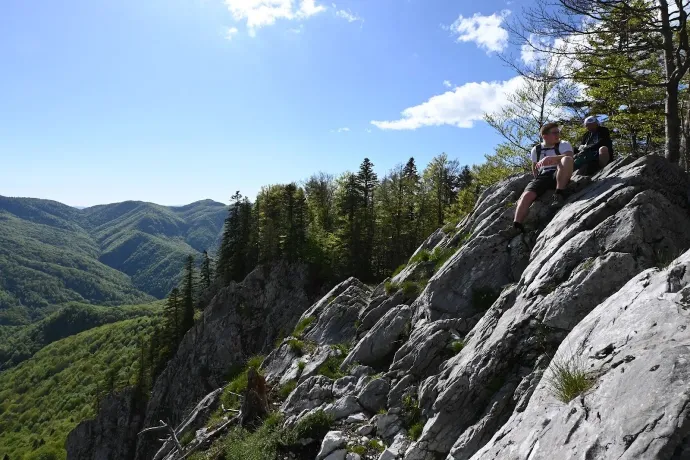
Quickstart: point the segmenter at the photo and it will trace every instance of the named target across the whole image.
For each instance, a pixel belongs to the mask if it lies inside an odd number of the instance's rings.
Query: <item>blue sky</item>
[[[506,32],[500,28],[504,17],[519,14],[520,1],[398,0],[340,0],[335,3],[316,0],[75,0],[60,2],[32,0],[4,0],[0,8],[0,101],[0,195],[48,198],[72,205],[90,205],[134,199],[166,204],[183,204],[208,197],[226,203],[236,189],[253,198],[262,185],[300,180],[319,170],[335,174],[356,169],[364,157],[370,157],[380,175],[414,155],[420,168],[441,151],[465,164],[478,163],[501,139],[480,119],[482,111],[497,107],[514,80],[514,74],[495,55],[496,50],[506,49]]]

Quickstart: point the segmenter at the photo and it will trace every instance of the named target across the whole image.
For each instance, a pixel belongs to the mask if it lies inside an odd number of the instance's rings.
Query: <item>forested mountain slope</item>
[[[48,200],[0,197],[0,325],[29,323],[51,312],[53,306],[73,301],[105,305],[133,304],[149,301],[167,294],[179,279],[185,256],[216,247],[227,211],[226,205],[207,200],[180,207],[167,207],[141,202],[127,202],[92,207],[81,210]]]

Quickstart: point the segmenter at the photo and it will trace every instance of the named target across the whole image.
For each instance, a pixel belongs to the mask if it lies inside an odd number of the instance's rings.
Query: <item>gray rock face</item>
[[[650,269],[633,278],[619,291],[592,311],[572,331],[558,349],[555,359],[588,372],[594,383],[591,389],[566,404],[553,396],[554,364],[549,367],[525,410],[514,414],[485,447],[475,454],[471,459],[524,459],[583,458],[612,459],[675,459],[690,458],[690,449],[687,442],[690,433],[690,253],[686,253],[666,270]]]
[[[324,459],[332,453],[337,450],[345,446],[347,439],[341,431],[331,431],[327,433],[322,442],[321,448],[316,458],[318,460]],[[344,458],[346,454],[342,454],[342,458]]]
[[[357,377],[350,375],[336,380],[333,387],[333,393],[336,398],[338,398],[344,395],[353,393],[355,388],[358,381]]]
[[[360,325],[358,331],[361,337],[364,332],[368,331],[389,311],[404,302],[405,298],[401,290],[399,290],[391,296],[382,296],[372,300],[360,314]]]
[[[380,409],[384,409],[386,406],[387,398],[390,388],[389,382],[384,379],[374,379],[369,382],[359,394],[357,398],[362,407],[372,413],[377,413]]]
[[[402,429],[402,419],[396,414],[386,414],[377,416],[376,425],[377,423],[377,435],[387,440],[393,439]]]
[[[310,378],[297,386],[282,405],[281,410],[285,415],[299,415],[302,411],[313,409],[322,405],[333,398],[332,388],[333,386],[333,381],[327,377],[318,375]]]
[[[211,391],[222,386],[225,378],[232,369],[243,367],[247,358],[262,351],[270,351],[282,328],[285,336],[294,328],[299,316],[311,303],[307,294],[308,280],[306,267],[279,264],[269,267],[258,267],[241,283],[232,283],[220,291],[204,312],[202,319],[186,334],[175,355],[155,383],[147,409],[146,426],[166,418],[176,425],[182,419],[185,410]],[[147,457],[143,453],[137,457],[142,460]]]
[[[393,309],[380,319],[374,327],[361,339],[344,360],[341,369],[346,370],[351,364],[358,363],[368,365],[376,365],[383,359],[394,351],[398,345],[396,342],[409,324],[411,317],[411,311],[409,307],[405,306],[401,306]]]
[[[291,348],[286,340],[284,340],[279,347],[275,349],[267,356],[262,365],[262,369],[267,382],[274,384],[279,381],[283,383],[281,379],[288,373],[293,366],[294,361],[300,356]]]
[[[351,415],[362,411],[362,408],[358,402],[356,397],[352,395],[347,395],[328,405],[323,410],[328,414],[332,415],[335,420],[339,420],[347,417]]]
[[[423,388],[426,398],[434,398],[421,438],[406,451],[406,459],[427,459],[453,451],[453,459],[471,458],[512,415],[518,404],[523,408],[538,379],[538,372],[549,363],[545,357],[554,352],[568,332],[596,306],[619,289],[633,276],[663,259],[660,254],[677,254],[680,249],[690,247],[690,235],[681,229],[690,228],[687,199],[688,179],[679,169],[660,158],[649,156],[628,164],[621,162],[613,164],[597,177],[593,184],[571,197],[539,236],[531,259],[518,284],[507,287],[466,338],[465,349],[444,365],[432,388]]]
[[[318,371],[319,367],[331,356],[336,354],[336,351],[331,348],[329,345],[317,347],[315,351],[308,356],[304,356],[301,360],[306,363],[299,377],[299,382],[301,383],[315,375]]]
[[[371,292],[370,288],[354,277],[350,277],[330,290],[325,296],[306,310],[299,319],[300,321],[310,317],[318,317],[322,311],[332,300],[336,298],[348,289],[353,286],[364,292]]]
[[[414,381],[414,377],[411,375],[407,375],[396,383],[390,391],[387,398],[387,406],[390,408],[402,408],[402,403],[403,397],[407,394],[415,393],[415,389],[413,385]]]
[[[320,344],[336,344],[350,342],[355,338],[357,331],[355,325],[358,318],[360,309],[365,306],[368,299],[369,291],[362,290],[358,286],[352,285],[328,304],[323,307],[314,326],[305,334],[305,338]]]
[[[418,379],[422,379],[430,375],[437,374],[440,363],[449,357],[445,351],[451,340],[453,333],[464,336],[476,323],[476,319],[452,319],[429,322],[421,322],[416,325],[407,342],[396,352],[393,363],[390,367],[390,371],[397,371],[399,376],[412,375]]]
[[[69,433],[65,446],[67,453],[67,458],[71,460],[98,460],[102,459],[123,460],[131,459],[134,455],[136,447],[137,434],[142,428],[144,406],[135,398],[133,389],[129,388],[119,393],[107,395],[100,403],[100,409],[95,419],[83,421],[73,430]]]

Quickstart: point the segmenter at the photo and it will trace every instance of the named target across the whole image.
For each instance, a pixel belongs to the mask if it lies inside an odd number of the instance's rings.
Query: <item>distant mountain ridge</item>
[[[141,201],[128,201],[79,209],[55,201],[31,198],[12,198],[0,196],[0,324],[19,324],[33,321],[52,311],[49,307],[73,301],[105,305],[141,303],[165,296],[179,279],[185,256],[192,254],[197,255],[204,250],[214,251],[218,245],[227,211],[227,205],[210,200],[203,200],[183,206],[169,207]]]

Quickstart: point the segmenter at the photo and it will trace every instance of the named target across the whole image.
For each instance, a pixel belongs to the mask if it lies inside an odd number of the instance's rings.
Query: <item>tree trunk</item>
[[[681,127],[679,115],[678,94],[678,89],[677,84],[671,86],[670,84],[667,88],[666,105],[666,124],[665,128],[666,136],[665,155],[670,162],[677,163],[680,157],[680,147]]]

